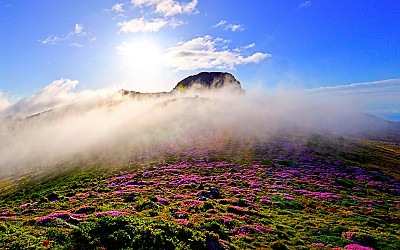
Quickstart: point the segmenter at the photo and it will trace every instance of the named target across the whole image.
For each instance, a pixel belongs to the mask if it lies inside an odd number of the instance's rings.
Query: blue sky
[[[183,77],[203,71],[227,71],[233,73],[242,83],[245,89],[260,85],[268,89],[317,89],[309,93],[325,91],[329,98],[337,98],[337,88],[346,91],[346,97],[362,100],[365,110],[393,120],[400,120],[400,69],[400,2],[396,0],[380,1],[367,0],[362,2],[349,0],[337,1],[298,1],[258,0],[250,1],[228,0],[188,0],[184,1],[170,0],[143,0],[121,1],[76,0],[60,1],[41,0],[33,1],[1,0],[0,8],[0,109],[19,99],[39,92],[54,81],[66,91],[79,91],[87,89],[99,89],[112,86],[140,91],[169,91]],[[80,83],[62,85],[61,78],[74,80]],[[366,86],[370,92],[365,93]]]

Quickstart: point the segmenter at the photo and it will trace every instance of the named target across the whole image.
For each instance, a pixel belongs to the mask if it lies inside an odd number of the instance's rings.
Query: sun
[[[154,92],[165,91],[170,88],[170,84],[173,80],[166,67],[164,51],[162,46],[161,40],[145,37],[147,38],[142,37],[123,42],[116,48],[118,53],[118,58],[115,65],[118,67],[120,75],[119,76],[122,80],[123,84],[125,84],[136,91],[147,92]]]
[[[151,71],[160,66],[162,54],[159,45],[154,40],[144,39],[139,39],[128,42],[124,42],[119,46],[117,48],[118,52],[122,58],[123,62],[123,66],[130,70],[139,70],[142,72],[147,72]]]

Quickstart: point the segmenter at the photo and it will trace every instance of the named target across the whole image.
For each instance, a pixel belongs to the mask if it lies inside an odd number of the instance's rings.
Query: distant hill
[[[368,114],[359,114],[358,116],[348,119],[344,125],[343,130],[350,134],[356,135],[363,136],[369,139],[378,140],[388,141],[392,141],[400,143],[400,122],[392,122],[376,116]]]

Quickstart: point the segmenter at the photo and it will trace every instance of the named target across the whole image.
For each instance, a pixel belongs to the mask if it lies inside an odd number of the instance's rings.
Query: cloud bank
[[[132,0],[131,3],[133,7],[141,7],[139,8],[147,7],[152,8],[152,12],[160,16],[160,17],[149,20],[143,16],[139,18],[134,18],[127,21],[120,22],[117,24],[120,28],[120,32],[125,33],[152,32],[157,32],[163,28],[168,27],[172,27],[174,28],[183,24],[184,22],[173,17],[179,14],[189,14],[194,13],[198,10],[196,8],[198,1],[196,0],[186,3],[181,3],[177,1],[171,0]],[[112,7],[113,11],[119,12],[123,12],[123,5],[117,4]]]
[[[307,94],[315,98],[329,102],[344,102],[357,107],[365,112],[383,117],[391,120],[400,121],[400,105],[399,101],[400,91],[400,78],[392,79],[369,82],[346,84],[348,85],[342,85],[323,87],[305,90]]]
[[[108,97],[116,91],[114,88],[108,88],[97,90],[86,90],[78,92],[73,92],[79,82],[76,80],[65,79],[61,78],[50,83],[40,91],[28,97],[22,99],[13,104],[7,103],[7,100],[4,101],[3,110],[0,109],[0,115],[5,116],[11,116],[17,118],[25,118],[39,113],[44,112],[77,102],[83,102],[87,100],[91,100]],[[0,106],[1,108],[2,99],[0,94]]]
[[[207,35],[202,37],[198,37],[191,40],[179,43],[175,46],[168,49],[164,56],[166,65],[177,70],[211,69],[211,68],[222,69],[233,69],[235,66],[250,63],[258,63],[272,55],[270,54],[259,52],[246,56],[241,53],[240,50],[231,50],[226,46],[229,41],[219,38],[213,39],[211,36]]]
[[[398,94],[400,91],[400,79],[389,79],[387,80],[383,80],[370,82],[356,83],[348,84],[344,85],[330,86],[317,88],[313,89],[309,89],[308,92],[318,95],[332,95],[341,96],[352,95],[350,96],[359,95],[366,95],[370,94],[374,95],[384,93],[394,93]]]
[[[194,0],[186,3],[182,3],[178,1],[172,0],[131,0],[132,5],[136,7],[149,7],[153,8],[154,12],[158,14],[163,16],[168,17],[180,14],[189,14],[196,13],[197,11],[196,7],[198,3],[198,0]]]
[[[223,89],[212,91],[178,91],[173,94],[161,96],[157,98],[148,98],[141,96],[123,96],[114,89],[75,91],[78,81],[66,79],[60,79],[54,81],[37,93],[14,104],[5,103],[6,111],[15,116],[8,118],[0,117],[0,175],[16,174],[39,167],[52,167],[59,163],[83,160],[95,161],[128,162],[137,154],[150,154],[164,147],[171,151],[183,149],[188,145],[194,145],[205,138],[212,140],[217,137],[247,136],[264,138],[282,133],[300,132],[302,136],[312,133],[341,133],[356,129],[358,131],[371,129],[369,125],[365,126],[358,106],[353,104],[354,98],[334,99],[334,95],[349,97],[358,91],[363,98],[369,88],[380,89],[382,96],[391,95],[390,89],[399,91],[400,79],[328,87],[296,92],[270,92],[261,88],[246,89],[246,94],[239,94],[228,89]],[[325,98],[317,98],[322,95],[331,95],[333,99]],[[44,112],[39,115],[24,118],[38,112]],[[0,101],[4,99],[4,95],[0,95]],[[192,49],[198,47],[193,44]]]
[[[0,114],[6,109],[10,106],[10,102],[3,92],[2,93],[0,89]]]

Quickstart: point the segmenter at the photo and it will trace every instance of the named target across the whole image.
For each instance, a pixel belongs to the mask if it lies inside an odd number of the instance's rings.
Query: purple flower
[[[41,217],[36,220],[38,225],[43,225],[47,223],[48,222],[52,221],[54,218],[50,216],[45,216]]]
[[[356,244],[350,244],[346,246],[345,249],[348,250],[375,250],[372,248],[363,246]]]
[[[158,202],[164,205],[169,205],[170,201],[166,198],[162,198],[158,197],[157,200]]]
[[[49,215],[49,217],[55,218],[59,218],[64,220],[68,219],[70,215],[66,213],[62,212],[55,212]]]
[[[342,235],[343,238],[351,240],[352,238],[353,240],[354,235],[358,233],[350,232],[343,232]]]
[[[250,185],[251,188],[258,188],[259,186],[257,183],[251,182]]]
[[[33,206],[37,204],[39,202],[35,202],[31,203],[28,203],[20,205],[20,208],[25,208]]]
[[[272,201],[269,197],[265,196],[262,196],[260,200],[261,203],[266,204],[271,204],[272,202]]]
[[[113,210],[111,211],[99,212],[95,213],[95,216],[97,217],[106,216],[104,215],[111,216],[117,216],[122,215],[127,213],[123,211]]]
[[[325,246],[324,243],[312,243],[312,245],[311,243],[312,247],[324,247]]]
[[[232,230],[232,232],[238,235],[244,235],[249,236],[249,233],[253,233],[264,232],[271,233],[273,230],[270,228],[265,226],[259,225],[244,225],[240,228],[236,228]]]
[[[183,219],[178,219],[176,220],[178,224],[182,226],[191,227],[193,225],[190,221]]]

